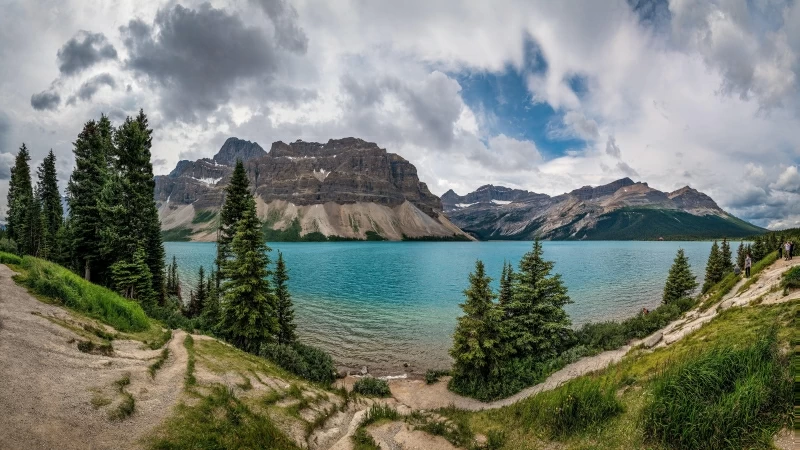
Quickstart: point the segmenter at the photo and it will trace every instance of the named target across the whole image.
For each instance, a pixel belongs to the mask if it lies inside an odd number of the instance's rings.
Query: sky
[[[368,140],[411,161],[434,194],[441,195],[450,188],[463,195],[487,183],[557,195],[585,185],[603,184],[626,176],[667,192],[688,185],[711,195],[724,209],[756,224],[774,229],[800,226],[800,1],[791,0],[491,0],[295,0],[137,0],[0,0],[0,217],[4,217],[10,167],[22,142],[29,147],[36,166],[51,148],[55,152],[62,189],[73,167],[72,143],[85,122],[106,113],[117,124],[143,107],[155,129],[152,160],[156,174],[167,174],[179,160],[212,156],[230,135],[260,143],[267,150],[273,141],[318,141],[353,136]]]

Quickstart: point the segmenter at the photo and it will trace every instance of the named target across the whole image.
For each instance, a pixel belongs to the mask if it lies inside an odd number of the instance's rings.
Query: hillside
[[[267,153],[256,143],[230,137],[214,157],[194,161],[182,160],[169,175],[156,177],[155,197],[166,239],[209,241],[215,239],[216,217],[224,198],[223,188],[227,185],[237,158],[244,162],[260,217],[263,222],[268,239],[272,241],[346,239],[369,240],[438,239],[471,239],[444,216],[441,201],[418,179],[416,168],[408,161],[369,142],[354,138],[330,140],[325,144],[299,141],[291,143],[275,142]]]
[[[462,197],[451,190],[441,196],[444,209],[455,225],[480,239],[510,239],[527,240],[536,237],[557,240],[641,240],[714,238],[723,237],[736,238],[762,233],[763,229],[739,219],[723,210],[707,195],[687,186],[672,192],[663,192],[626,177],[608,184],[596,187],[586,186],[555,197],[537,193],[498,186],[487,185]]]

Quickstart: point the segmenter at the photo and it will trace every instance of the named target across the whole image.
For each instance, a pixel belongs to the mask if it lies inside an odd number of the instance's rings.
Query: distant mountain
[[[299,141],[291,143],[275,142],[267,153],[256,143],[230,137],[214,157],[192,161],[182,160],[168,176],[156,176],[155,196],[166,239],[211,241],[216,238],[217,216],[224,199],[224,188],[229,181],[236,160],[241,159],[244,163],[268,240],[386,239],[391,240],[413,239],[458,240],[472,239],[449,221],[444,214],[441,200],[430,192],[426,184],[419,181],[416,168],[406,160],[371,143],[355,138],[347,138],[320,143]]]
[[[635,182],[629,178],[624,178],[602,186],[585,186],[556,197],[498,186],[486,185],[469,194],[461,196],[450,190],[441,197],[445,212],[458,227],[480,239],[531,239],[537,236],[546,239],[634,240],[721,237],[737,238],[760,233],[765,230],[735,217],[724,211],[707,195],[687,186],[669,193],[650,188],[647,183]]]

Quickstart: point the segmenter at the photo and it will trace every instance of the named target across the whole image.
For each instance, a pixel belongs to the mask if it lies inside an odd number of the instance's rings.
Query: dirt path
[[[183,343],[183,332],[176,332],[168,345],[170,356],[152,380],[147,369],[162,350],[143,350],[139,342],[114,340],[115,355],[110,357],[83,353],[77,350],[75,333],[46,319],[76,320],[64,309],[39,302],[10,278],[14,273],[4,265],[0,265],[0,381],[0,448],[19,449],[127,449],[140,447],[139,440],[170,414],[182,391],[187,356]],[[135,398],[135,412],[122,421],[110,421],[109,414],[123,399],[114,383],[129,373],[131,384],[124,389]]]
[[[738,292],[748,280],[741,280],[721,301],[702,312],[696,309],[691,311],[662,329],[643,339],[634,341],[623,347],[581,359],[552,374],[543,382],[528,388],[508,398],[488,403],[460,396],[447,389],[447,376],[435,384],[429,385],[420,380],[393,380],[389,382],[393,397],[403,404],[415,410],[428,410],[452,406],[462,409],[474,411],[499,408],[510,405],[540,392],[551,390],[570,380],[604,368],[621,360],[631,348],[640,345],[648,347],[665,347],[681,339],[715,317],[720,311],[735,306],[746,307],[759,300],[763,304],[771,304],[785,302],[800,298],[800,291],[795,291],[784,297],[781,289],[774,289],[780,282],[782,274],[791,267],[800,265],[800,258],[790,261],[778,260],[759,274],[759,279],[743,292]]]

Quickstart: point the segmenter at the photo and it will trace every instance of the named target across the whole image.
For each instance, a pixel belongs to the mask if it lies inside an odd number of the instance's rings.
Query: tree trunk
[[[89,260],[86,260],[85,263],[85,267],[84,276],[85,280],[90,281],[90,267]]]

